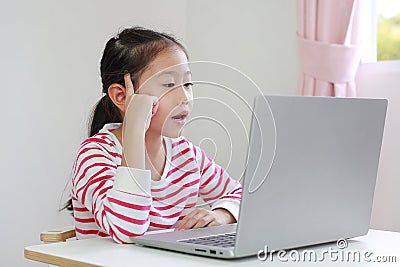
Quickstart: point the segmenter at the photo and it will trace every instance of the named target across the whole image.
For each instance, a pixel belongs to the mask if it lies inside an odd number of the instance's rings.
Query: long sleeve
[[[193,148],[200,167],[200,171],[201,177],[200,181],[199,194],[203,199],[203,201],[211,205],[211,209],[224,208],[230,212],[237,221],[238,219],[240,200],[241,200],[242,186],[239,181],[232,179],[226,171],[220,166],[215,163],[212,159],[208,158],[203,150],[196,146],[193,147]]]
[[[118,140],[109,130],[119,126],[115,124],[107,124],[99,133],[85,140],[81,145],[73,167],[72,188],[72,199],[74,211],[75,227],[78,239],[88,238],[100,236],[111,236],[117,243],[131,243],[130,237],[142,235],[151,230],[171,228],[185,216],[195,209],[199,196],[212,207],[210,209],[223,208],[229,211],[237,221],[242,188],[241,184],[229,176],[226,171],[205,155],[204,151],[194,145],[183,136],[173,139],[165,137],[167,159],[164,171],[160,180],[154,182],[151,178],[151,171],[124,167],[120,166],[121,162],[122,147]]]
[[[74,210],[74,215],[76,222],[76,230],[79,235],[96,234],[85,231],[85,223],[95,223],[103,234],[110,235],[117,243],[130,243],[129,237],[140,235],[144,234],[148,229],[150,220],[149,215],[152,199],[150,195],[151,175],[150,170],[142,170],[118,166],[120,164],[121,154],[115,152],[112,148],[113,144],[98,136],[95,136],[86,140],[82,144],[79,150],[78,155],[73,168],[73,189],[72,194],[75,201]],[[79,211],[88,211],[94,216],[91,218],[82,218]]]

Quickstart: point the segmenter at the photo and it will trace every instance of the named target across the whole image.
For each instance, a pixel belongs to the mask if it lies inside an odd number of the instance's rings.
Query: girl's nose
[[[182,103],[186,104],[191,100],[192,96],[191,91],[186,88],[182,85],[177,88],[179,96],[179,100],[181,104]]]

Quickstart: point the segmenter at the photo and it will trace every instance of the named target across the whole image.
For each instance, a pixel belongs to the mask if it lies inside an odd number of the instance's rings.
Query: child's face
[[[138,86],[135,86],[135,93],[155,96],[159,99],[157,112],[152,118],[148,131],[158,134],[173,138],[180,136],[182,129],[193,106],[193,95],[191,83],[191,75],[186,56],[181,49],[176,48],[174,49],[168,49],[160,53],[151,63],[139,79]],[[180,114],[183,116],[176,116]]]

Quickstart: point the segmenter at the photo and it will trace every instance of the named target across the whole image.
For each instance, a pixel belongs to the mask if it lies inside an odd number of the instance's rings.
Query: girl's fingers
[[[213,220],[206,226],[215,226],[222,225],[216,221],[218,220]]]
[[[155,115],[158,109],[158,98],[155,97],[155,102],[153,102],[152,111],[152,115]]]
[[[157,105],[158,107],[158,98],[156,96],[152,96],[153,106]]]
[[[192,216],[191,216],[189,220],[188,219],[184,225],[182,225],[181,229],[192,229],[193,227],[198,221],[201,217],[201,216],[197,214]]]
[[[208,226],[215,221],[215,216],[207,210],[201,209],[196,209],[183,218],[176,228],[176,230],[198,228]]]
[[[124,77],[126,92],[126,97],[129,97],[133,95],[134,93],[134,89],[130,74],[129,72],[125,72]]]
[[[153,106],[152,111],[152,115],[155,115],[158,109],[158,105],[156,104],[154,105]]]
[[[204,214],[204,216],[197,220],[197,223],[192,227],[193,229],[200,228],[207,226],[211,226],[210,225],[214,220],[215,218],[213,216]]]
[[[189,226],[189,222],[192,218],[194,216],[198,213],[198,209],[195,209],[195,210],[186,215],[179,223],[175,229],[178,230],[184,229],[188,229],[187,227]]]

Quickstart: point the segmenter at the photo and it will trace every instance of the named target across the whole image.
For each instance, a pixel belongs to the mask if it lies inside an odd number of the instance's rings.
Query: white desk
[[[400,266],[400,233],[396,232],[374,230],[370,230],[366,236],[350,239],[347,247],[342,251],[359,251],[363,256],[365,252],[373,253],[369,256],[372,262],[366,262],[362,257],[360,262],[352,262],[353,256],[349,262],[337,260],[336,262],[329,259],[327,254],[323,262],[304,261],[296,262],[290,259],[289,254],[291,250],[287,250],[286,258],[289,262],[284,262],[279,260],[277,255],[274,256],[272,263],[269,258],[265,261],[260,261],[257,256],[232,260],[227,260],[215,259],[192,255],[185,254],[135,245],[120,245],[115,243],[109,238],[97,238],[85,240],[71,241],[61,243],[45,244],[26,247],[24,253],[26,258],[33,260],[60,266],[143,266],[178,267],[233,266],[241,266],[245,267],[256,266],[286,266],[290,265],[303,266],[330,265],[341,266],[345,265],[360,266]],[[305,250],[315,250],[318,256],[324,250],[334,249],[340,251],[335,242],[321,245],[312,246],[296,250],[300,253]],[[390,259],[397,262],[385,263],[373,262],[377,256],[394,256]]]

